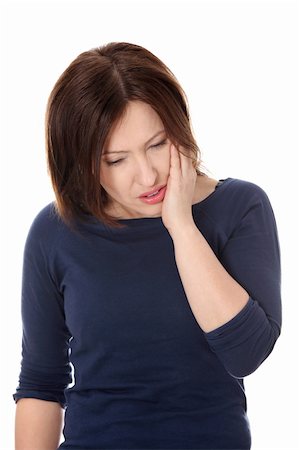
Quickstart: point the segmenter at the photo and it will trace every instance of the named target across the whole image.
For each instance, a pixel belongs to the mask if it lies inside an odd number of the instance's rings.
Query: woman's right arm
[[[16,407],[15,424],[15,450],[57,450],[60,440],[63,422],[63,417],[64,411],[58,402],[47,401],[31,398],[23,398],[18,400]]]
[[[13,396],[16,403],[15,445],[17,450],[44,450],[57,449],[61,435],[62,422],[66,405],[65,390],[72,381],[71,367],[69,359],[70,339],[71,335],[66,324],[64,308],[64,297],[61,291],[53,255],[59,247],[57,240],[58,235],[56,227],[49,210],[45,209],[35,219],[29,231],[24,250],[21,305],[23,331],[22,336],[22,349],[21,368],[19,378],[19,384]]]

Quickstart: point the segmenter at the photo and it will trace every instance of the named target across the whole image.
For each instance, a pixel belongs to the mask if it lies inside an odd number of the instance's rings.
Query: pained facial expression
[[[100,171],[100,181],[102,186],[108,194],[109,202],[107,210],[111,215],[120,219],[147,217],[161,217],[162,201],[155,204],[146,204],[138,196],[152,190],[158,186],[167,184],[170,167],[170,141],[167,137],[163,124],[158,114],[147,104],[140,101],[131,101],[128,105],[125,115],[115,128],[108,143],[102,155]]]

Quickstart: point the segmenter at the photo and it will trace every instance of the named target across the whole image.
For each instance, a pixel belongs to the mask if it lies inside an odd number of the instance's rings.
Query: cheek
[[[114,194],[119,196],[126,190],[129,178],[128,174],[124,170],[114,169],[116,170],[110,169],[112,170],[100,170],[100,183],[103,188],[110,194]]]
[[[108,192],[110,193],[112,191],[116,189],[117,183],[115,183],[115,175],[112,170],[107,169],[104,167],[100,169],[100,183],[103,188]]]
[[[99,173],[100,183],[104,188],[109,185],[108,180],[109,179],[106,173],[106,170],[101,167]]]

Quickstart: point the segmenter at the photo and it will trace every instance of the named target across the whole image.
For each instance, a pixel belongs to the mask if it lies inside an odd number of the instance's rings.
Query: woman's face
[[[102,186],[108,194],[109,202],[107,210],[111,215],[120,219],[147,217],[161,217],[162,205],[163,200],[154,204],[146,204],[138,196],[154,189],[158,186],[167,184],[170,166],[170,141],[167,139],[163,124],[158,114],[147,104],[140,101],[131,101],[122,120],[116,126],[102,155],[100,171],[100,181]]]

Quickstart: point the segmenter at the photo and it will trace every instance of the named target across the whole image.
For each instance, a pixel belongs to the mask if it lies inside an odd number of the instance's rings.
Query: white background
[[[283,275],[282,279],[283,323],[282,333],[272,354],[255,373],[245,379],[253,443],[252,450],[298,449],[298,369],[298,168],[298,4],[293,1],[244,1],[186,1],[84,1],[80,2],[61,0],[57,2],[2,2],[1,21],[1,317],[1,413],[0,420],[1,450],[13,449],[14,404],[12,396],[17,384],[20,362],[21,329],[20,306],[21,271],[23,247],[29,227],[37,212],[54,198],[46,168],[44,141],[44,115],[47,98],[58,76],[80,52],[113,41],[125,41],[143,45],[163,60],[176,75],[188,95],[194,131],[209,175],[215,178],[235,177],[251,181],[261,186],[269,196],[276,217],[280,239]]]

